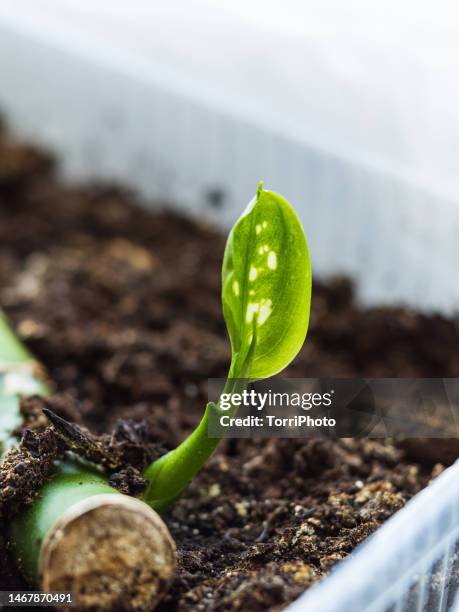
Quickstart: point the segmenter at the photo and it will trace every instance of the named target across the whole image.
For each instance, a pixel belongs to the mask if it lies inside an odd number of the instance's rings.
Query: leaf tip
[[[257,199],[259,198],[262,191],[263,191],[264,183],[263,181],[259,181],[257,189]]]

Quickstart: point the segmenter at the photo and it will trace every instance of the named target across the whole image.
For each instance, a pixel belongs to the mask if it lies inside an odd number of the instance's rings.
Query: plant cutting
[[[37,498],[24,511],[14,512],[15,494],[28,480],[42,477],[43,465],[53,461],[55,446],[48,447],[46,435],[41,438],[27,431],[19,447],[15,447],[11,432],[22,422],[18,394],[49,394],[43,369],[15,337],[2,314],[0,320],[0,451],[3,455],[0,477],[0,521],[4,522],[19,567],[30,583],[39,585],[43,591],[72,591],[80,608],[109,610],[121,604],[129,609],[152,609],[167,590],[175,570],[175,546],[163,521],[147,504],[122,494],[109,485],[107,476],[95,465],[68,457],[55,463],[51,468]]]
[[[311,271],[308,250],[302,227],[294,210],[284,199],[260,186],[255,197],[233,228],[227,241],[222,270],[222,295],[223,311],[231,342],[232,356],[225,393],[231,393],[246,386],[249,380],[269,377],[281,371],[295,356],[303,344],[308,327],[311,286]],[[72,462],[67,459],[57,466],[50,480],[42,488],[39,495],[25,511],[11,521],[10,532],[16,554],[28,576],[36,580],[41,577],[43,588],[56,585],[74,588],[72,572],[81,558],[82,540],[87,545],[86,556],[94,558],[94,551],[111,537],[104,529],[97,535],[100,524],[107,523],[105,513],[94,507],[96,497],[105,495],[105,505],[112,505],[117,498],[118,509],[129,500],[146,507],[145,503],[120,495],[108,484],[106,475],[96,467],[80,461]],[[182,444],[151,464],[144,473],[149,484],[140,498],[153,509],[161,511],[171,504],[201,468],[218,444],[218,439],[209,438],[207,428],[210,411],[220,411],[219,403],[209,403],[200,424]],[[38,387],[32,391],[46,394],[46,385],[40,382],[35,362],[3,324],[5,341],[0,341],[3,378],[3,392],[11,418],[18,414],[17,407],[11,399],[18,393],[31,393],[30,383],[35,381]],[[89,595],[99,596],[100,568],[89,563],[83,574],[88,581],[92,573],[95,578],[84,586]],[[64,424],[50,414],[53,424],[65,438],[69,435]],[[80,516],[90,516],[94,519],[81,528]],[[51,574],[59,576],[54,582],[45,582],[44,577]],[[85,506],[83,514],[75,518],[75,508]],[[133,542],[132,553],[138,543]]]

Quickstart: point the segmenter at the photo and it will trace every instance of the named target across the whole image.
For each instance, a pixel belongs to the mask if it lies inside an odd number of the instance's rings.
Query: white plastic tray
[[[332,574],[317,586],[310,589],[289,608],[289,612],[440,612],[459,609],[459,600],[454,604],[459,584],[459,462],[457,462],[414,498],[382,526],[378,531],[359,547],[349,559],[337,565]]]
[[[72,178],[115,178],[163,201],[179,203],[191,212],[209,214],[224,225],[235,219],[261,179],[296,204],[308,233],[315,274],[348,273],[359,281],[362,299],[375,303],[400,301],[428,309],[457,312],[459,285],[456,281],[459,256],[459,177],[457,155],[459,148],[459,91],[456,84],[457,30],[453,3],[434,13],[421,3],[387,0],[386,12],[363,0],[319,2],[306,3],[286,0],[280,13],[273,2],[232,1],[212,2],[125,0],[2,0],[0,7],[0,105],[17,133],[52,147],[61,157],[65,174]],[[458,583],[459,517],[459,467],[457,463],[414,499],[328,577],[289,608],[291,612],[442,612],[454,608],[453,600]],[[221,193],[223,208],[212,208],[212,194]],[[329,12],[340,17],[341,30],[329,21]],[[304,5],[314,9],[306,15]]]

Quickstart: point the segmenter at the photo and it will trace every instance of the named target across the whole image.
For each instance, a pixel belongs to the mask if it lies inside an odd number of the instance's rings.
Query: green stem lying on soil
[[[122,598],[141,589],[146,599],[136,602],[136,610],[151,609],[167,591],[175,570],[175,548],[166,527],[159,517],[144,503],[121,494],[108,484],[108,478],[94,466],[80,461],[65,460],[57,462],[49,480],[40,490],[38,497],[25,509],[8,521],[7,531],[18,565],[28,580],[48,590],[69,590],[75,592],[80,609],[90,606],[103,581],[105,592],[98,597],[97,609],[112,609],[131,605]],[[48,395],[48,387],[40,377],[42,370],[34,359],[15,337],[4,316],[0,312],[0,444],[2,453],[11,446],[12,432],[21,422],[18,393]],[[94,542],[84,541],[89,533]],[[105,545],[105,554],[101,551]]]
[[[42,487],[39,500],[27,508],[11,521],[9,531],[16,557],[21,563],[21,570],[30,582],[38,583],[39,577],[39,563],[42,544],[46,535],[61,516],[70,508],[78,502],[93,496],[103,494],[118,494],[115,489],[109,485],[104,474],[79,463],[66,462],[59,463],[51,480]]]
[[[36,582],[38,578],[38,567],[41,545],[46,534],[58,518],[76,501],[96,494],[119,493],[108,484],[104,475],[85,465],[76,463],[71,466],[65,466],[61,463],[56,469],[56,476],[42,488],[39,500],[19,515],[10,521],[11,540],[17,557],[21,562],[21,568],[29,580]],[[21,422],[18,393],[35,393],[48,396],[49,390],[44,380],[40,380],[41,370],[38,364],[17,338],[9,326],[5,316],[0,311],[0,376],[3,384],[0,388],[1,421],[13,427],[8,431],[4,427],[0,433],[5,436],[0,442],[9,448],[13,439],[10,434]]]

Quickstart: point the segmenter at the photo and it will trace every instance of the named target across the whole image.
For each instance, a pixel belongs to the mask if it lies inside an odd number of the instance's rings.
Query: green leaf
[[[290,204],[275,192],[264,190],[261,183],[256,195],[231,231],[226,244],[222,272],[222,295],[223,311],[232,346],[232,364],[229,376],[237,379],[244,367],[254,330],[256,330],[256,342],[249,378],[266,378],[279,372],[291,362],[304,343],[309,321],[312,273],[307,243],[301,224],[296,213]]]

